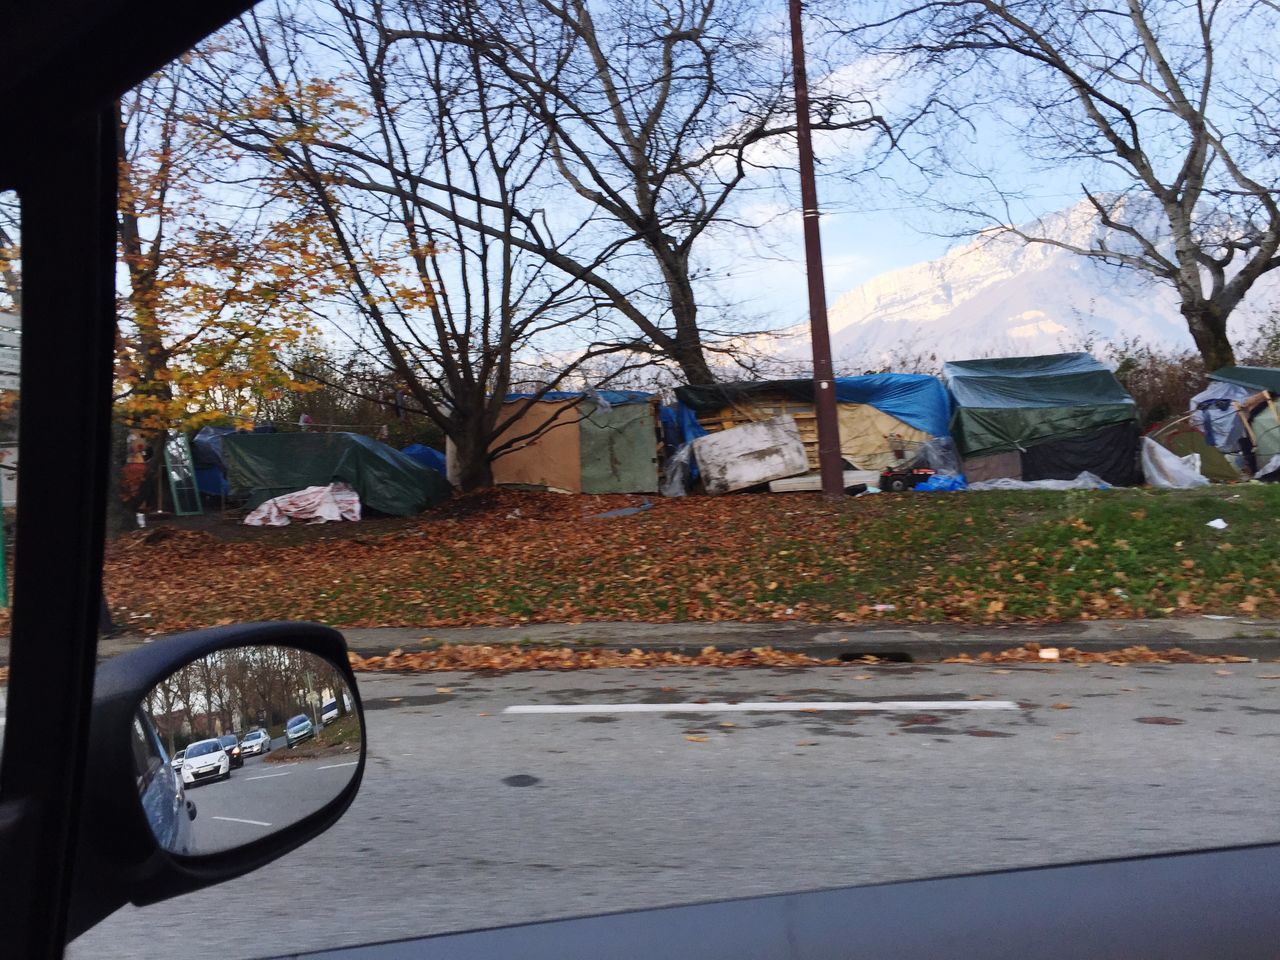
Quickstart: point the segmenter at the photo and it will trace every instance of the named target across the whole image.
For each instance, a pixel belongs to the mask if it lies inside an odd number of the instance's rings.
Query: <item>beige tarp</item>
[[[840,434],[840,446],[843,457],[857,469],[881,471],[902,459],[895,452],[895,446],[909,458],[919,449],[918,445],[930,439],[929,435],[870,405],[852,404],[838,404],[837,411]],[[897,446],[891,437],[905,441],[905,446]]]

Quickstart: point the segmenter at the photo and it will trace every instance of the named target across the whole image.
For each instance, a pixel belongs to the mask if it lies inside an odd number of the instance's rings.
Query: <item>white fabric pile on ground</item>
[[[1188,489],[1209,485],[1210,481],[1200,473],[1200,454],[1194,453],[1181,457],[1145,436],[1142,441],[1141,460],[1146,483],[1152,487],[1168,489]]]
[[[972,491],[999,490],[1052,490],[1056,491],[1110,489],[1110,485],[1089,471],[1083,471],[1072,480],[1046,480],[1026,481],[1009,478],[1001,478],[968,484],[968,489]]]
[[[337,482],[327,486],[314,486],[270,499],[248,514],[243,522],[248,525],[284,526],[290,524],[290,518],[318,523],[342,520],[360,521],[361,517],[361,507],[358,494],[345,483]]]

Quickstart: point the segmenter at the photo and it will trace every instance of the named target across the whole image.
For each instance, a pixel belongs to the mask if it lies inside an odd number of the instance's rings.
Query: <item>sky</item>
[[[852,157],[854,165],[869,139],[865,134],[820,134],[814,138],[819,165],[818,184],[827,303],[834,304],[843,294],[889,271],[938,258],[969,237],[955,235],[962,225],[873,175],[850,179],[841,173],[842,161]],[[787,189],[742,191],[740,203],[750,214],[745,219],[766,224],[755,233],[728,230],[700,237],[697,257],[709,267],[713,280],[699,310],[708,327],[751,329],[787,328],[806,321],[808,315],[805,262],[797,195],[793,139],[780,137],[759,147],[769,165],[781,170]],[[971,137],[978,156],[999,169],[1002,184],[1024,193],[1024,199],[1008,218],[1019,223],[1069,207],[1081,199],[1080,181],[1099,184],[1084,170],[1059,169],[1047,174],[1008,143],[1009,135],[998,116],[978,120]],[[872,61],[846,64],[824,75],[816,67],[810,71],[817,85],[858,95],[865,90],[876,91],[875,110],[891,115],[896,104],[910,97],[909,80],[897,85],[884,81],[885,64]],[[976,185],[953,174],[938,189],[967,200]],[[564,204],[564,217],[578,213],[572,204]]]

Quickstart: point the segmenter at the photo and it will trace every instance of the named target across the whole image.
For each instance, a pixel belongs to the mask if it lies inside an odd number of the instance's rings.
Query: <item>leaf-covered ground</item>
[[[627,517],[597,518],[592,515],[642,499],[489,491],[452,501],[417,518],[265,530],[206,520],[204,529],[154,528],[129,534],[108,546],[105,584],[118,623],[153,632],[253,619],[302,618],[346,626],[443,626],[597,620],[1009,622],[1212,613],[1280,616],[1280,557],[1274,547],[1280,523],[1280,485],[1249,485],[1185,492],[1126,490],[1100,492],[877,495],[831,505],[810,494],[655,499],[651,510]],[[1228,521],[1225,531],[1205,526],[1216,517]]]
[[[598,650],[553,646],[454,644],[432,644],[421,650],[395,649],[388,654],[366,657],[350,652],[349,658],[354,670],[362,672],[425,673],[467,671],[500,674],[528,671],[564,671],[590,669],[640,669],[662,667],[863,667],[883,662],[873,654],[849,660],[823,658],[765,647],[727,651],[709,645],[696,654],[648,650]],[[995,652],[984,652],[976,657],[962,655],[945,659],[947,663],[977,666],[1010,663],[1070,662],[1080,665],[1247,663],[1250,657],[1205,655],[1175,647],[1157,652],[1143,645],[1102,652],[1087,652],[1072,648],[1042,648],[1036,643]],[[450,692],[450,688],[439,687],[437,692]],[[867,674],[856,679],[872,679]]]

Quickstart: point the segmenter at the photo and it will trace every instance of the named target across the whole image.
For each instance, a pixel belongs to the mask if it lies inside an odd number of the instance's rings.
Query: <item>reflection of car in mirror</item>
[[[243,757],[258,755],[270,752],[271,748],[271,736],[264,730],[260,728],[247,732],[239,745]]]
[[[321,722],[322,726],[328,726],[337,720],[340,714],[339,710],[338,701],[336,696],[325,701],[321,709]],[[352,705],[350,696],[344,693],[343,696],[345,711],[348,712],[352,710]]]
[[[219,779],[225,780],[230,777],[231,762],[219,739],[209,739],[196,742],[187,747],[182,769],[182,783],[187,786],[202,782]]]
[[[185,749],[176,752],[173,756],[170,762],[171,768],[176,771],[180,770],[185,756]]]
[[[243,758],[240,743],[237,737],[233,734],[227,734],[218,738],[218,740],[227,754],[232,768],[238,768],[243,766]]]
[[[191,850],[191,822],[196,816],[195,804],[186,800],[182,782],[166,756],[155,726],[143,710],[139,709],[135,713],[132,742],[139,799],[158,839],[170,852],[187,853]]]
[[[309,718],[304,714],[300,714],[289,719],[286,725],[285,734],[287,747],[291,749],[299,743],[314,737],[315,733],[314,726]]]
[[[233,646],[217,647],[150,680],[149,692],[141,696],[141,713],[154,729],[159,742],[173,748],[186,747],[180,768],[182,785],[189,789],[208,780],[232,781],[211,790],[201,819],[192,825],[190,838],[173,838],[170,812],[144,810],[162,849],[178,852],[170,843],[180,843],[186,856],[202,857],[269,840],[322,809],[342,793],[358,773],[364,742],[358,698],[338,661],[295,648],[269,645]],[[290,748],[305,742],[307,749],[284,756],[272,751],[272,732],[280,731]],[[265,766],[247,777],[232,774],[250,755]],[[335,713],[334,721],[325,726],[320,720],[320,706],[328,704]]]

